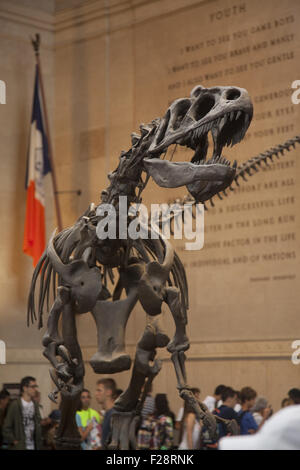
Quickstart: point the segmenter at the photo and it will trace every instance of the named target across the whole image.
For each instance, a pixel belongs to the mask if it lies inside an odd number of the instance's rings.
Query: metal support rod
[[[35,39],[31,39],[32,43],[35,53],[36,62],[40,84],[41,92],[42,102],[44,113],[46,134],[48,139],[48,151],[51,168],[52,181],[53,185],[54,199],[56,211],[58,230],[61,231],[62,229],[62,220],[60,208],[58,199],[57,195],[58,193],[57,189],[56,176],[53,158],[52,146],[51,142],[49,126],[45,97],[41,66],[40,61],[39,53],[40,43],[40,35],[36,33]]]
[[[57,191],[54,193],[59,194],[63,194],[76,193],[79,197],[82,193],[82,192],[79,188],[78,190],[63,190]]]

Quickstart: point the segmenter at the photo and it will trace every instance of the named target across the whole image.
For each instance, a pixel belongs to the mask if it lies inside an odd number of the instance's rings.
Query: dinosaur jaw
[[[202,182],[203,184],[216,182],[230,181],[230,184],[235,175],[236,167],[236,161],[231,168],[229,161],[223,158],[216,157],[206,162],[203,160],[197,164],[189,162],[171,162],[167,160],[162,160],[158,158],[148,159],[144,159],[144,165],[147,172],[159,186],[169,188],[174,188],[192,184],[196,182]]]
[[[222,151],[224,146],[234,145],[242,140],[249,126],[251,119],[251,115],[240,110],[234,110],[209,121],[204,122],[195,126],[174,142],[193,149],[194,153],[191,162],[173,162],[155,157],[144,159],[144,166],[147,172],[159,186],[171,188],[185,186],[198,202],[203,202],[209,199],[218,192],[224,190],[232,183],[236,172],[237,163],[235,160],[232,165],[226,158],[222,157]],[[213,143],[212,156],[206,161],[208,149],[208,133],[211,132]]]

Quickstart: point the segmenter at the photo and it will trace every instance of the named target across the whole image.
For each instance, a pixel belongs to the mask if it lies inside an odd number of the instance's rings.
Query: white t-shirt
[[[184,411],[184,407],[181,407],[178,412],[176,419],[177,422],[181,422],[181,421],[183,417]]]
[[[234,411],[236,411],[238,413],[241,409],[241,407],[242,409],[241,404],[237,403],[234,407]]]
[[[210,412],[211,412],[215,409],[216,403],[216,402],[215,398],[211,396],[207,396],[203,401],[203,402],[207,407]]]
[[[259,413],[257,412],[253,412],[255,413],[252,413],[255,420],[258,426],[260,426],[260,424],[261,424],[263,420],[263,416]]]
[[[34,418],[35,414],[35,410],[33,401],[27,402],[22,398],[21,397],[23,422],[25,434],[25,441],[26,449],[33,450],[35,449],[34,437],[35,425]]]

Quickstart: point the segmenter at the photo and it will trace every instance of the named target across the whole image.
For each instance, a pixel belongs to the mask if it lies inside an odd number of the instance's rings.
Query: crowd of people
[[[225,424],[230,420],[235,423],[235,430],[242,436],[253,435],[263,428],[274,412],[266,397],[258,396],[253,388],[247,386],[238,391],[229,386],[218,385],[212,394],[201,400],[201,392],[199,388],[191,388],[192,392],[201,405],[202,409],[206,408],[217,417],[217,435],[213,440],[206,426],[197,420],[194,410],[185,401],[176,416],[170,409],[167,394],[159,393],[153,396],[151,387],[146,396],[140,415],[137,433],[137,448],[141,450],[195,449],[204,450],[217,450],[223,440],[234,432]],[[41,397],[35,377],[27,376],[22,379],[20,385],[20,397],[11,401],[9,391],[3,389],[0,393],[0,449],[55,450],[55,436],[60,420],[60,409],[55,409],[45,418],[40,401]],[[76,417],[76,422],[81,439],[81,450],[97,450],[106,449],[110,438],[111,424],[115,401],[123,391],[117,388],[115,380],[111,378],[102,378],[97,381],[94,395],[98,410],[91,408],[92,393],[86,389],[82,390]],[[282,408],[300,404],[300,388],[291,388],[281,403]]]

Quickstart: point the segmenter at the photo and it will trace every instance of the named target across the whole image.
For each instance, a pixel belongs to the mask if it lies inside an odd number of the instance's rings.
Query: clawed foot
[[[196,399],[191,390],[187,387],[180,390],[180,396],[191,405],[196,415],[197,419],[202,421],[204,426],[206,426],[208,430],[211,439],[216,440],[217,438],[217,428],[216,417],[208,411],[207,407]]]
[[[71,379],[72,378],[72,374],[70,370],[69,366],[66,362],[62,362],[57,365],[56,370],[57,375],[61,380],[65,382]]]
[[[60,392],[70,397],[75,397],[78,393],[78,392],[82,390],[83,383],[80,381],[74,385],[74,377],[68,374],[68,380],[64,377],[62,380],[62,374],[59,375],[59,372],[55,369],[50,369],[50,374],[51,378],[56,385],[56,389],[47,396],[57,404],[57,399],[59,391]]]
[[[188,337],[186,335],[182,335],[182,336],[179,340],[175,335],[173,339],[169,342],[167,346],[167,350],[171,353],[179,352],[183,351],[183,352],[189,349],[190,345]]]
[[[116,449],[123,450],[136,449],[136,433],[139,421],[139,416],[134,412],[120,412],[114,410],[111,419],[111,437],[108,443],[106,443],[106,448],[109,450],[114,450]]]
[[[66,347],[62,345],[58,346],[53,342],[48,345],[43,354],[48,358],[49,358],[54,368],[50,370],[50,375],[57,388],[47,396],[56,403],[57,398],[59,391],[70,396],[75,396],[81,388],[80,374],[78,374],[78,361],[76,358],[72,358]],[[59,362],[56,356],[59,356],[62,360]],[[74,385],[74,378],[76,383]]]
[[[57,364],[56,370],[57,374],[58,377],[65,382],[67,382],[72,378],[74,377],[76,368],[78,365],[78,360],[75,358],[71,358],[71,356],[68,350],[65,346],[61,345],[57,347],[57,351],[58,355],[63,359],[63,361]]]

